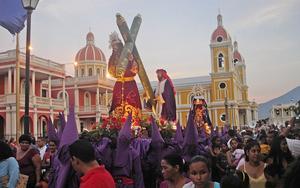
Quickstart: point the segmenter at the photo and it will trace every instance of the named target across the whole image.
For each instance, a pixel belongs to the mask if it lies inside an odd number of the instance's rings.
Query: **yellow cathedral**
[[[203,96],[207,103],[210,117],[213,126],[223,126],[226,122],[231,126],[236,126],[237,128],[241,128],[246,125],[253,125],[258,120],[257,105],[254,101],[249,101],[248,96],[248,87],[246,81],[246,67],[245,60],[239,51],[237,41],[232,42],[232,40],[229,34],[224,27],[222,21],[222,15],[217,15],[217,27],[212,34],[210,42],[211,60],[211,72],[209,76],[202,76],[174,79],[172,78],[176,93],[177,118],[182,126],[186,125],[188,114],[191,107],[191,97],[196,94]],[[152,87],[156,88],[158,82],[151,82]]]

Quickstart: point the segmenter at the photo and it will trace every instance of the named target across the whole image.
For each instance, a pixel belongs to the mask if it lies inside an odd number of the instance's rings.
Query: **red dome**
[[[102,61],[106,62],[106,59],[104,53],[99,48],[94,45],[94,36],[92,32],[89,32],[86,37],[86,42],[87,42],[86,46],[78,51],[76,55],[75,60],[76,62],[91,61]]]
[[[234,43],[234,46],[233,59],[236,59],[240,62],[242,62],[243,59],[241,55],[238,50],[238,44],[236,40]]]
[[[222,22],[222,16],[220,15],[217,16],[218,25],[217,29],[214,29],[216,30],[212,33],[211,40],[213,42],[218,42],[216,41],[220,42],[225,41],[229,39],[230,39],[230,37],[226,30],[224,28]],[[219,38],[221,37],[221,41],[220,38],[218,41],[218,37]]]
[[[240,63],[242,60],[242,58],[239,52],[238,51],[234,51],[233,56],[233,58],[239,60]]]

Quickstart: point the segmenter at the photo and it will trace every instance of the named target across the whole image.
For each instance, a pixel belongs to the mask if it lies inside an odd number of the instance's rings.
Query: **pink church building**
[[[31,55],[30,70],[30,107],[29,111],[30,119],[30,131],[34,137],[46,135],[46,127],[47,121],[51,118],[57,126],[59,112],[63,112],[67,115],[69,106],[75,106],[75,115],[77,126],[79,132],[84,129],[91,129],[100,119],[100,117],[107,116],[114,82],[106,78],[107,64],[105,56],[101,49],[95,46],[95,41],[93,33],[89,32],[86,37],[86,45],[78,51],[75,57],[76,64],[74,64],[75,73],[75,77],[67,76],[66,71],[66,65],[59,63],[33,55]],[[8,50],[10,51],[0,52],[0,139],[15,137],[23,133],[24,106],[25,106],[24,98],[25,88],[25,54],[21,52],[19,56],[19,61],[20,79],[17,81],[16,56],[16,50]],[[16,112],[16,88],[19,84],[19,99],[20,109]],[[19,113],[19,119],[16,119],[16,113]],[[17,130],[17,121],[21,126]]]

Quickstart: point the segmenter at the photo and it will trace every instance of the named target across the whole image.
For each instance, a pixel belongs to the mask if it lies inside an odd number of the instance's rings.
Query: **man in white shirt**
[[[38,137],[37,139],[37,143],[38,149],[40,153],[41,160],[43,160],[44,155],[47,149],[46,143],[45,142],[45,138],[41,137]]]

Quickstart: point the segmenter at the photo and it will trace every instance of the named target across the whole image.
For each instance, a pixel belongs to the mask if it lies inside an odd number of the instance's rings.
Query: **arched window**
[[[238,59],[234,59],[233,64],[235,65],[240,62],[239,61]]]
[[[105,79],[106,77],[106,71],[107,70],[103,69],[102,78]]]
[[[85,74],[85,72],[83,68],[81,70],[81,76],[82,78]]]
[[[100,68],[97,68],[97,75],[100,75]]]
[[[220,115],[220,120],[223,122],[227,121],[226,120],[226,115],[224,113]]]
[[[69,108],[69,98],[67,92],[65,92],[65,100],[66,104],[66,108]],[[64,92],[62,91],[58,93],[57,99],[63,99],[63,94]]]
[[[92,68],[89,68],[88,75],[91,76],[93,75],[93,71]]]
[[[218,56],[218,67],[220,68],[224,68],[224,57],[222,53],[221,52]]]
[[[91,94],[89,92],[85,92],[84,97],[84,105],[86,110],[89,109],[90,109],[91,105]]]
[[[223,40],[224,39],[220,36],[217,37],[217,42],[222,42]]]

